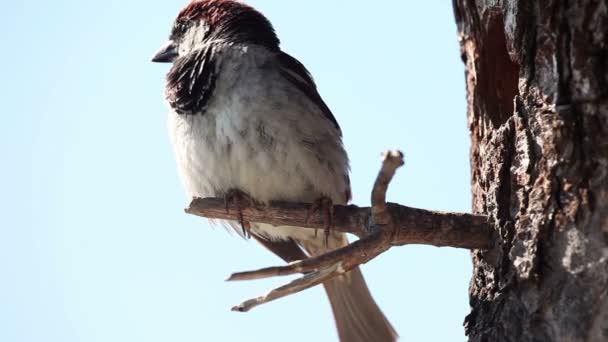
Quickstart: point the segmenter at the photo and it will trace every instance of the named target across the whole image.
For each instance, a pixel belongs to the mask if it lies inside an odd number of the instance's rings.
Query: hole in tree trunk
[[[518,92],[519,66],[510,59],[507,48],[507,44],[504,29],[504,21],[501,13],[494,12],[490,12],[486,18],[486,30],[482,33],[482,37],[481,41],[485,43],[480,49],[479,58],[479,65],[480,69],[477,74],[478,80],[478,105],[484,106],[483,110],[490,119],[494,127],[497,128],[507,121],[514,111],[514,99]]]

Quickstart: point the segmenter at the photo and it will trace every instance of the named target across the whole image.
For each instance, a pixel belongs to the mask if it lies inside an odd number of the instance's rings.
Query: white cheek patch
[[[208,31],[208,25],[204,22],[200,22],[200,23],[193,25],[184,35],[179,45],[178,53],[181,57],[188,54],[192,51],[199,48],[204,45],[204,39]]]

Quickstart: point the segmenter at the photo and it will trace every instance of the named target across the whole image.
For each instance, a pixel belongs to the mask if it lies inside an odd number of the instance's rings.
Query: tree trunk
[[[468,115],[472,146],[471,151],[473,212],[491,216],[494,223],[494,245],[487,251],[473,251],[474,275],[470,287],[471,312],[464,322],[469,341],[608,341],[608,4],[607,0],[454,0],[455,15],[458,26],[468,91]]]

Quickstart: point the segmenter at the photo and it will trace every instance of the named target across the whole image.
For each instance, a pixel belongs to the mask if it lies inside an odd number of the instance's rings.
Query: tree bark
[[[494,245],[487,251],[473,250],[474,273],[470,288],[471,313],[465,319],[465,330],[471,341],[608,341],[608,0],[454,0],[454,9],[466,71],[469,125],[472,142],[471,152],[473,213],[488,215],[494,223]]]

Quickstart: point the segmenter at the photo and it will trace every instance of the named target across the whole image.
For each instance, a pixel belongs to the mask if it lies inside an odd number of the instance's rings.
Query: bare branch
[[[311,272],[326,268],[341,261],[343,269],[349,270],[372,259],[390,248],[381,232],[376,232],[341,248],[337,249],[315,257],[293,262],[284,266],[270,267],[257,270],[237,273],[232,274],[227,281],[250,280],[279,276],[290,275],[300,273]]]
[[[246,312],[257,306],[304,290],[317,285],[321,284],[327,280],[345,273],[341,266],[341,263],[337,263],[327,268],[311,273],[305,275],[287,284],[274,289],[265,295],[260,296],[256,298],[250,299],[245,301],[240,304],[233,307],[232,311]]]
[[[372,193],[372,207],[360,208],[354,205],[346,206],[336,205],[333,210],[332,230],[356,234],[360,239],[346,246],[318,256],[294,262],[284,266],[271,267],[233,274],[228,280],[249,280],[301,273],[307,274],[262,296],[244,302],[234,307],[234,311],[247,311],[256,306],[303,290],[322,283],[369,261],[394,246],[416,243],[450,247],[486,249],[490,240],[490,228],[486,217],[460,213],[444,213],[412,208],[385,202],[388,186],[397,169],[403,164],[403,154],[397,150],[384,153],[382,167],[376,179]],[[250,206],[242,209],[243,219],[250,222],[268,223],[279,226],[289,226],[318,229],[324,227],[324,219],[316,217],[308,218],[310,204],[300,203],[272,202],[265,206]],[[199,216],[216,219],[237,220],[237,212],[227,212],[223,199],[207,198],[193,200],[186,212]]]
[[[450,247],[472,249],[488,249],[491,229],[486,216],[476,215],[465,213],[451,213],[413,208],[394,203],[387,203],[386,207],[394,221],[397,230],[391,245],[396,246],[410,244],[423,244],[441,247]],[[315,215],[306,221],[309,210],[311,204],[271,201],[268,205],[261,207],[249,207],[243,208],[244,221],[266,223],[278,226],[291,226],[315,229],[324,229],[324,220]],[[332,220],[332,230],[354,234],[360,238],[370,234],[371,212],[371,207],[358,207],[354,205],[335,205]],[[185,211],[190,214],[213,219],[238,220],[236,211],[226,212],[224,199],[218,198],[195,198]]]
[[[391,223],[391,218],[387,208],[386,199],[386,193],[388,189],[388,186],[398,168],[404,164],[403,155],[401,151],[388,151],[383,154],[383,163],[375,182],[372,192],[371,198],[372,206],[372,219],[375,224],[384,225]]]

